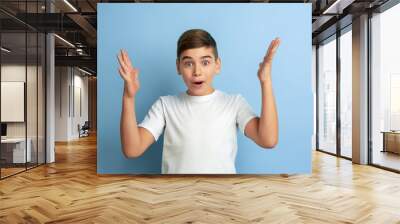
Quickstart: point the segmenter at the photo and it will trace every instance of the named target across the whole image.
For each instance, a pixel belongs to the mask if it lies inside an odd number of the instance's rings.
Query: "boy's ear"
[[[177,58],[176,61],[176,66],[178,74],[178,75],[182,75],[181,74],[179,67],[179,58]]]
[[[216,61],[216,73],[219,74],[221,69],[222,63],[219,57],[218,57]]]

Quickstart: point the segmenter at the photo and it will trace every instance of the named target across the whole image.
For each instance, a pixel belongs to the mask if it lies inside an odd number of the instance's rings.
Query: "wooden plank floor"
[[[309,175],[276,175],[198,176],[194,175],[182,177],[176,176],[96,176],[96,137],[82,138],[83,140],[56,145],[56,163],[39,167],[21,174],[0,181],[0,223],[180,223],[374,223],[400,223],[400,175],[369,166],[353,165],[350,161],[336,158],[316,151],[313,157],[313,173]]]

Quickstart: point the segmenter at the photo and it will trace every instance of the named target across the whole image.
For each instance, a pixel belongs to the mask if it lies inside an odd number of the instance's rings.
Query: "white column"
[[[312,64],[311,83],[313,98],[313,127],[312,144],[312,150],[315,150],[316,148],[316,125],[318,125],[316,122],[316,102],[317,104],[316,93],[317,90],[316,87],[316,47],[315,45],[312,45]]]
[[[54,41],[54,34],[47,34],[46,40],[47,50],[46,54],[47,60],[47,68],[46,86],[47,84],[46,101],[47,105],[46,112],[47,117],[46,118],[46,142],[47,146],[46,151],[46,163],[51,163],[55,161],[54,135],[55,131],[55,74],[54,70],[55,64],[55,57],[54,50],[55,46]]]
[[[368,55],[368,15],[361,15],[361,16],[353,20],[352,29],[352,64],[353,62],[352,71],[353,75],[352,80],[352,92],[353,96],[352,105],[352,162],[359,164],[368,164],[368,97],[368,85],[367,80],[368,76],[368,63],[367,59]]]
[[[54,34],[50,33],[46,35],[46,60],[47,64],[46,69],[46,163],[50,163],[55,162],[55,147],[54,143],[55,123],[55,49]],[[54,7],[51,1],[47,1],[46,8],[47,6],[47,12],[54,12]]]

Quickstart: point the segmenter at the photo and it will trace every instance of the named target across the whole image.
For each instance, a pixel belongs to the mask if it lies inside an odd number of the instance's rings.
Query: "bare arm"
[[[260,80],[261,88],[262,100],[262,104],[261,113],[260,117],[255,118],[248,122],[245,129],[245,134],[255,142],[259,145],[264,148],[271,148],[275,147],[278,142],[278,119],[274,95],[273,95],[271,75],[271,70],[272,60],[277,48],[281,41],[277,38],[272,41],[262,63],[260,65],[258,72],[258,76]]]
[[[138,69],[133,67],[127,54],[125,51],[121,51],[118,56],[118,60],[120,64],[119,71],[120,75],[124,80],[124,90],[122,102],[122,108],[120,126],[121,140],[123,152],[126,157],[138,157],[143,154],[150,145],[155,141],[151,133],[145,129],[137,126],[137,123],[135,109],[135,97],[138,90],[140,86],[138,78],[139,73]]]

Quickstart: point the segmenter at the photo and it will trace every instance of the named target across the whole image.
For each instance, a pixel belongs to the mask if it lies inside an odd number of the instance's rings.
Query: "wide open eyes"
[[[182,62],[184,67],[192,67],[193,65],[193,61],[191,60],[185,60]]]
[[[202,62],[201,62],[203,66],[207,66],[211,63],[210,62],[209,60],[202,60]]]
[[[190,68],[194,66],[196,64],[193,61],[187,60],[183,62],[183,66],[186,68]],[[205,67],[210,65],[211,64],[210,60],[202,60],[201,63],[202,66]]]

